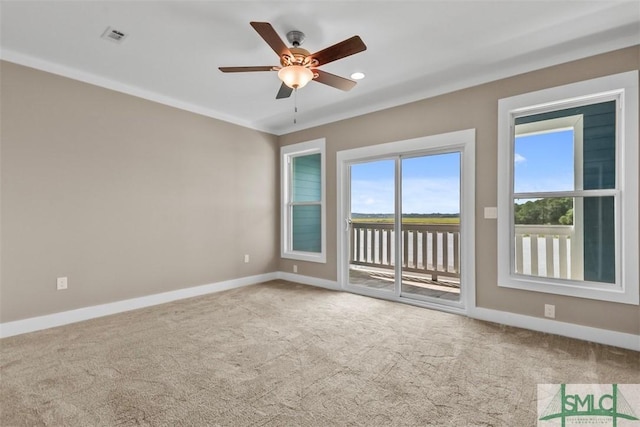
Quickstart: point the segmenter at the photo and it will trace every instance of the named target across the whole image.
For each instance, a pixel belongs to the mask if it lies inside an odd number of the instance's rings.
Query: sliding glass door
[[[401,204],[402,232],[401,241],[402,269],[400,295],[418,299],[442,299],[459,302],[460,293],[460,152],[446,153],[405,158],[401,156]]]
[[[465,280],[473,280],[464,270],[473,253],[473,213],[463,209],[473,210],[473,130],[436,137],[407,141],[407,147],[421,146],[425,148],[402,150],[403,144],[387,144],[379,150],[383,154],[375,155],[376,148],[347,150],[338,154],[338,189],[340,230],[338,234],[340,282],[344,289],[367,295],[410,302],[420,305],[434,305],[447,306],[452,310],[464,310],[467,302],[465,298]],[[400,148],[396,153],[388,153],[395,147]],[[446,143],[457,138],[461,138],[454,143]],[[445,143],[438,144],[441,138]]]
[[[459,301],[460,290],[460,152],[409,157],[397,156],[393,158],[350,163],[350,211],[346,223],[349,234],[349,284],[391,294],[419,299],[440,298],[452,301]],[[396,229],[400,217],[401,225]]]
[[[349,283],[359,286],[374,289],[395,295],[395,274],[396,256],[395,245],[396,165],[396,159],[383,159],[350,164],[350,210],[347,221],[350,233],[349,252]]]

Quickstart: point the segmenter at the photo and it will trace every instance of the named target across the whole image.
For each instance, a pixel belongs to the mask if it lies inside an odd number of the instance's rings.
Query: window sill
[[[640,305],[640,295],[631,293],[622,286],[614,284],[605,284],[597,282],[576,282],[540,277],[520,275],[509,275],[498,279],[498,286],[501,287],[574,297],[634,305]]]
[[[284,253],[281,253],[281,258],[286,259],[291,259],[295,260],[312,262],[319,263],[326,263],[326,254],[316,254],[301,252],[288,252]]]

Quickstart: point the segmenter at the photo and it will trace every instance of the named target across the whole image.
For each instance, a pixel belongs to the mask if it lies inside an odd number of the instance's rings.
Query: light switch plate
[[[487,219],[497,219],[497,207],[485,207],[484,210],[484,218]]]

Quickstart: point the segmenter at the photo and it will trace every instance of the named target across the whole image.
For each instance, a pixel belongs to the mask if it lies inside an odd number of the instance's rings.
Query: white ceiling
[[[281,134],[370,112],[531,70],[640,43],[640,1],[513,0],[493,1],[240,1],[137,1],[1,1],[1,59],[45,70],[267,132]],[[222,74],[218,66],[278,65],[278,57],[249,24],[250,21],[269,21],[286,43],[286,32],[296,29],[307,33],[303,46],[312,53],[357,34],[364,40],[368,50],[321,67],[325,71],[346,77],[356,70],[367,74],[350,93],[314,82],[297,92],[298,124],[293,124],[294,98],[275,100],[280,83],[275,72]],[[100,38],[108,25],[129,35],[121,45]]]

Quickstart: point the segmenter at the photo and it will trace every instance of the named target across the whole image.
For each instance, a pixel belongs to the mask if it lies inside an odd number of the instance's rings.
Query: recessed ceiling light
[[[360,80],[364,78],[365,76],[365,74],[361,72],[353,72],[355,73],[351,74],[351,78],[355,80]]]

